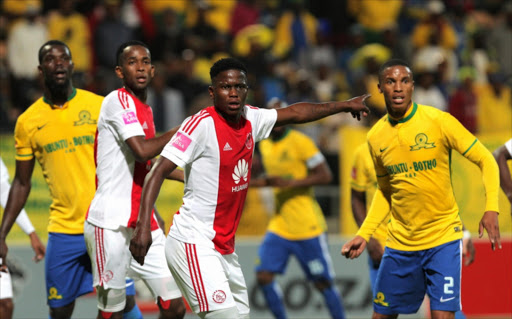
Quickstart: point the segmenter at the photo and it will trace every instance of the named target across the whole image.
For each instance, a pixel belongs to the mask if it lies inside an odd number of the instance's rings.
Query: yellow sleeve
[[[494,211],[499,212],[499,207],[498,203],[500,182],[499,177],[499,168],[491,152],[472,134],[457,120],[446,112],[444,118],[442,119],[443,131],[451,148],[456,150],[472,162],[478,165],[482,173],[482,177],[486,195],[486,211]]]
[[[363,237],[367,242],[371,238],[375,231],[386,217],[389,212],[389,203],[384,196],[382,192],[379,187],[375,193],[370,208],[364,221],[356,235]],[[383,207],[387,207],[387,209],[382,209]]]
[[[297,147],[301,147],[299,148],[303,150],[302,151],[300,155],[302,161],[306,162],[311,158],[320,152],[318,148],[314,142],[311,138],[305,135],[299,134],[300,137],[297,140]]]
[[[367,173],[365,169],[365,162],[363,156],[363,152],[368,146],[365,142],[365,144],[359,146],[354,153],[354,158],[351,173],[351,188],[356,191],[362,192],[366,191],[366,187],[369,181],[368,178]]]
[[[31,145],[30,138],[29,134],[26,129],[25,121],[24,120],[25,118],[22,114],[17,120],[14,133],[16,154],[15,155],[16,160],[24,161],[31,160],[34,156],[33,151]]]

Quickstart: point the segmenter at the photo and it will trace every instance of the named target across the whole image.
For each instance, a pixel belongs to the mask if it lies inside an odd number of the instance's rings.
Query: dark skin
[[[115,70],[116,74],[123,82],[124,88],[131,94],[145,104],[147,97],[147,88],[154,76],[155,69],[151,62],[151,55],[148,49],[140,45],[133,45],[125,48],[120,59],[120,63]],[[163,149],[178,129],[180,127],[176,127],[158,137],[147,139],[143,136],[138,136],[130,137],[125,141],[137,161],[143,162],[154,159]],[[160,310],[160,318],[174,319],[183,318],[186,311],[182,298],[176,298],[171,300],[171,306],[164,309],[159,298],[157,303]],[[176,170],[165,177],[183,182],[183,171]],[[122,319],[123,311],[112,313],[111,319]],[[102,319],[102,313],[98,311],[97,319]],[[160,226],[164,222],[158,214]]]
[[[512,155],[508,151],[504,145],[495,150],[493,154],[498,164],[499,169],[500,173],[500,185],[502,189],[506,195],[510,203],[512,204],[512,178],[510,170],[507,164],[508,160],[512,160]],[[512,215],[512,209],[511,212]]]
[[[135,260],[143,266],[145,256],[151,244],[150,223],[150,211],[155,202],[165,177],[175,170],[177,165],[164,157],[159,157],[152,169],[146,177],[142,194],[140,210],[136,228],[130,244],[130,250]],[[242,70],[231,69],[219,73],[212,81],[209,91],[210,96],[218,113],[228,122],[239,123],[248,92],[247,75]],[[285,108],[277,110],[277,118],[275,126],[311,122],[339,112],[351,112],[354,118],[360,119],[361,115],[366,117],[369,111],[364,102],[368,95],[364,95],[346,101],[338,102],[314,103],[297,103]]]
[[[408,67],[400,65],[387,67],[379,76],[379,90],[384,96],[386,103],[386,108],[389,115],[396,120],[402,119],[412,105],[412,94],[414,90],[414,84],[412,72]],[[495,248],[495,243],[501,250],[498,222],[498,213],[493,211],[486,211],[481,219],[479,227],[479,237],[483,237],[483,229],[487,230],[493,251]],[[359,257],[364,250],[367,244],[366,240],[360,236],[357,236],[342,246],[341,254],[346,257],[352,259]],[[454,312],[435,310],[431,310],[432,319],[449,319],[454,318]],[[382,319],[397,318],[399,315],[385,315],[374,312],[372,319]],[[391,195],[387,192],[383,194],[390,204],[391,202]],[[379,185],[381,189],[385,189],[379,181]]]

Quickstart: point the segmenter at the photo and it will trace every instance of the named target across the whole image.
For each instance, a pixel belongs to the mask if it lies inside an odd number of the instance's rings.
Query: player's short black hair
[[[59,40],[50,40],[46,42],[39,48],[38,55],[39,64],[41,64],[45,53],[45,49],[44,48],[49,45],[53,46],[54,45],[64,46],[68,51],[71,58],[72,58],[70,49],[69,48],[67,44]]]
[[[243,72],[247,75],[247,69],[243,63],[238,60],[234,58],[224,58],[215,62],[211,68],[210,69],[210,77],[212,81],[218,74],[224,71],[229,70],[239,70]]]
[[[145,48],[150,52],[148,45],[141,41],[135,40],[131,40],[126,42],[125,42],[119,46],[116,52],[116,62],[117,66],[121,66],[122,64],[122,56],[124,49],[130,46],[135,46],[135,45],[144,47]]]
[[[411,69],[408,63],[400,59],[391,59],[382,64],[380,67],[378,75],[379,75],[379,81],[385,69],[389,68],[387,67],[398,66],[403,66],[409,68],[411,71]]]

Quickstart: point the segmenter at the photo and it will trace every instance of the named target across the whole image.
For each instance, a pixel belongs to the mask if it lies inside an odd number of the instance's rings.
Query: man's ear
[[[379,93],[383,93],[383,90],[382,92],[380,84],[379,82],[378,87]]]
[[[120,66],[116,66],[115,71],[116,74],[118,78],[122,79],[124,78],[124,74],[122,68]]]

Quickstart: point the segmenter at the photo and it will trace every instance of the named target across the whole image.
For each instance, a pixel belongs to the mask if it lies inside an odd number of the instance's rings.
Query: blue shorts
[[[451,311],[455,312],[461,310],[460,295],[462,244],[462,240],[456,240],[430,249],[418,251],[403,251],[386,248],[380,266],[376,282],[374,297],[374,312],[386,315],[416,313],[420,307],[426,292],[429,297],[431,310]]]
[[[267,232],[259,249],[259,254],[260,264],[256,267],[256,271],[264,271],[282,274],[285,270],[290,256],[294,254],[309,280],[316,281],[322,281],[326,280],[332,282],[335,277],[330,256],[328,252],[326,236],[325,233],[319,236],[311,239],[293,241],[285,239],[270,232]]]
[[[47,302],[50,308],[62,307],[69,304],[82,295],[89,293],[93,291],[92,282],[91,262],[88,255],[83,234],[75,234],[49,233],[45,262],[45,271],[47,295]]]

